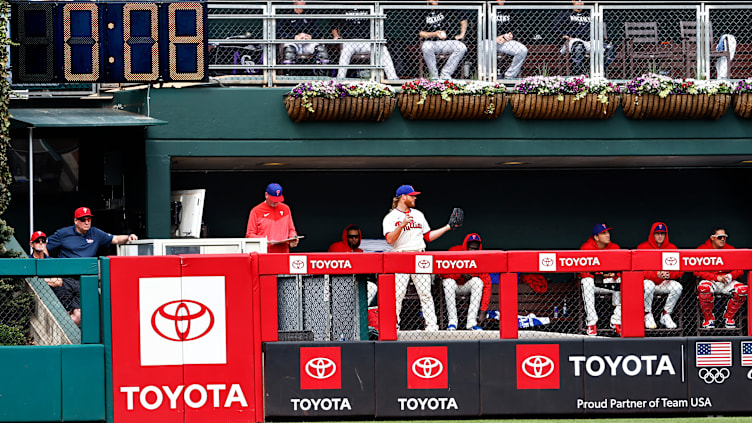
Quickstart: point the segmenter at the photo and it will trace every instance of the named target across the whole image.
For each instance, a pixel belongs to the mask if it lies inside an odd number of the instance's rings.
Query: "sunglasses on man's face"
[[[347,235],[347,238],[360,238],[360,235]]]
[[[86,222],[90,222],[92,219],[89,217],[83,217],[85,218],[81,218],[77,219],[78,221],[86,223]]]
[[[47,239],[45,238],[39,238],[33,241],[31,242],[34,243],[47,243]]]
[[[728,237],[728,235],[712,235],[713,238],[716,238],[720,240],[726,240]]]

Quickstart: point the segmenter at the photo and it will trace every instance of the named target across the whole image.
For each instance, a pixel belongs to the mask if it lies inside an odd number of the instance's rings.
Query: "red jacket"
[[[595,241],[593,237],[590,237],[585,243],[581,245],[580,250],[601,250],[598,246]],[[605,272],[594,272],[592,273],[580,273],[579,276],[580,279],[588,277],[593,278],[595,274],[602,274]],[[617,243],[611,242],[602,249],[603,250],[620,249]],[[616,273],[617,277],[621,277],[620,273]],[[610,273],[609,271],[604,273]]]
[[[675,245],[669,242],[669,237],[667,232],[663,244],[659,247],[655,240],[654,236],[655,228],[660,224],[666,227],[665,223],[661,222],[654,222],[651,228],[648,240],[638,245],[637,249],[665,249],[672,250],[679,249]],[[656,285],[661,284],[664,280],[657,276],[658,271],[644,271],[644,278],[653,281]],[[677,280],[681,278],[684,272],[674,271],[670,273],[670,279]]]
[[[722,270],[720,271],[694,272],[694,274],[703,280],[707,280],[715,282],[717,281],[717,276],[721,275],[730,274],[735,281],[744,274],[744,270]],[[714,249],[709,238],[705,243],[697,247],[697,249]],[[734,247],[727,243],[726,243],[722,249],[734,249]]]
[[[329,247],[328,252],[363,252],[363,250],[359,248],[360,242],[359,238],[358,244],[355,249],[351,249],[348,242],[347,238],[347,234],[349,230],[353,229],[357,229],[360,236],[362,239],[362,235],[360,229],[355,225],[350,224],[343,230],[342,237],[342,241],[336,242]]]
[[[481,310],[487,310],[490,303],[492,282],[489,273],[484,273],[480,274],[472,274],[469,276],[480,278],[483,282],[483,291],[481,303]],[[471,233],[466,236],[462,245],[457,245],[450,248],[449,251],[467,251],[467,246],[468,240],[472,235],[476,235],[480,241],[480,236],[476,233]],[[458,285],[463,285],[468,281],[462,277],[462,274],[447,274],[442,276],[444,278],[454,279]],[[482,242],[481,240],[479,250],[482,250]]]
[[[245,238],[256,238],[265,237],[269,242],[280,241],[297,236],[297,233],[291,215],[290,207],[283,203],[278,203],[276,207],[271,207],[264,201],[252,209],[249,216]],[[275,245],[269,245],[267,249],[268,253],[289,253],[289,243],[283,243]]]

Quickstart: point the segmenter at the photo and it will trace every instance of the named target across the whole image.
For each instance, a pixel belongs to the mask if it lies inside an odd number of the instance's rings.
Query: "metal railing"
[[[208,1],[208,66],[210,78],[222,84],[250,84],[272,86],[324,79],[367,79],[395,85],[421,76],[514,83],[517,79],[537,75],[588,75],[622,82],[650,71],[678,78],[684,77],[741,79],[752,77],[752,33],[747,24],[752,18],[752,5],[745,2],[727,2],[722,5],[689,1],[677,4],[599,2],[576,6],[567,1],[543,2],[517,1],[507,4],[490,1],[443,1],[434,7],[422,1],[374,2],[320,1],[297,5],[290,1]],[[28,90],[28,96],[63,96],[91,94],[99,90],[97,85],[87,85],[85,89],[47,85],[13,87]],[[466,25],[464,38],[457,40],[463,21]],[[447,32],[445,40],[434,36],[439,30]]]
[[[210,73],[223,83],[290,84],[319,79],[366,79],[395,84],[418,77],[445,77],[513,83],[519,78],[538,75],[588,75],[622,82],[649,71],[675,77],[743,79],[752,76],[752,35],[744,23],[752,14],[752,6],[743,2],[716,5],[697,2],[663,5],[648,2],[630,5],[602,3],[574,6],[569,2],[516,2],[502,5],[494,1],[442,2],[434,7],[422,2],[309,2],[304,5],[276,2],[209,2]],[[458,63],[451,56],[457,43],[450,43],[459,32],[461,20],[467,23]],[[285,33],[285,28],[308,28],[311,37],[303,42],[289,43],[293,35]],[[420,39],[420,31],[431,32],[446,27],[447,40],[431,37]],[[357,54],[343,56],[342,52],[355,47]],[[290,49],[285,59],[285,45],[295,45],[294,55]]]

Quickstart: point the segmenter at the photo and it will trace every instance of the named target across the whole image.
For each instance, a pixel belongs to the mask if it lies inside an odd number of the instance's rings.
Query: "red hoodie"
[[[359,248],[360,243],[360,239],[362,236],[360,229],[355,225],[352,224],[347,226],[344,230],[342,234],[342,241],[336,242],[329,247],[328,252],[363,252],[363,250]],[[352,229],[356,229],[360,237],[358,241],[358,244],[355,249],[351,249],[348,242],[347,237],[347,232]]]
[[[472,274],[469,276],[480,278],[483,282],[483,291],[481,303],[481,310],[486,311],[488,308],[491,296],[491,290],[492,282],[489,273],[483,273],[481,274]],[[481,240],[480,236],[476,233],[470,233],[465,238],[462,245],[457,245],[450,248],[449,251],[467,251],[467,244],[470,237],[474,235],[478,237],[478,240]],[[462,277],[462,274],[447,274],[442,276],[442,278],[447,278],[454,279],[458,285],[463,285],[468,281]],[[482,240],[480,242],[479,250],[482,250]]]
[[[667,232],[663,244],[659,247],[654,238],[655,228],[659,225],[663,225],[664,228],[667,227],[664,222],[654,222],[651,228],[648,240],[638,245],[637,249],[678,249],[677,246],[669,242],[669,236]],[[653,281],[656,285],[660,284],[665,280],[657,277],[657,271],[644,271],[644,278]],[[684,272],[673,271],[675,272],[670,272],[670,280],[677,280],[681,278]]]
[[[603,248],[599,248],[595,241],[593,237],[590,237],[585,243],[581,245],[580,250],[603,250],[620,249],[617,243],[611,242]],[[580,279],[588,277],[593,278],[595,273],[596,274],[611,273],[607,271],[605,272],[581,273],[579,275]],[[616,273],[617,277],[621,277],[620,273]]]
[[[721,275],[730,274],[735,281],[744,274],[744,270],[722,270],[720,271],[696,272],[695,271],[695,275],[699,277],[703,280],[707,280],[715,282],[717,281],[717,276]],[[697,249],[714,249],[710,239],[710,237],[705,243],[697,247]],[[734,249],[734,247],[727,243],[721,249]]]

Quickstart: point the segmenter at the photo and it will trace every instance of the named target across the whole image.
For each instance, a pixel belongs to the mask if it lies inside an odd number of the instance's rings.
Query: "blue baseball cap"
[[[413,187],[410,185],[401,185],[396,191],[396,197],[400,197],[402,195],[417,195],[421,193],[416,191],[415,191]]]
[[[592,235],[595,236],[603,232],[614,228],[606,226],[606,224],[602,223],[599,224],[595,225],[592,230]]]
[[[468,242],[473,241],[481,242],[481,240],[478,234],[472,233],[474,234],[470,234],[467,240]]]
[[[269,196],[269,199],[275,202],[283,202],[284,198],[282,194],[282,186],[276,183],[271,183],[266,187],[266,192]]]
[[[661,223],[658,223],[655,228],[654,233],[663,232],[663,233],[667,233],[667,228],[665,224]]]

